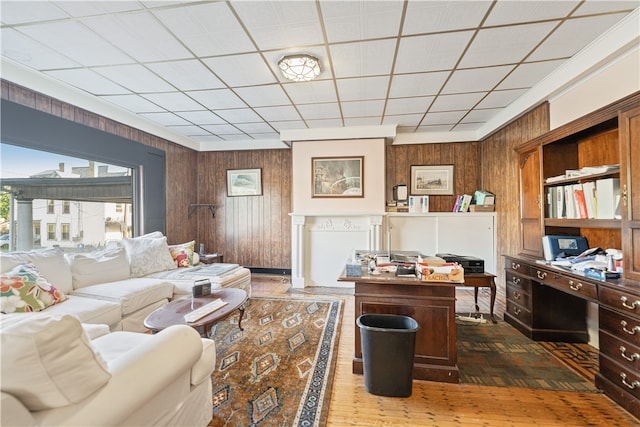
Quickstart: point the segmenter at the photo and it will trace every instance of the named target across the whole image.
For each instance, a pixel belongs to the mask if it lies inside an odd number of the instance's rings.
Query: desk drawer
[[[600,353],[599,362],[599,369],[601,374],[619,387],[632,395],[636,398],[640,398],[640,375],[620,365],[612,360],[602,353]]]
[[[506,300],[506,309],[508,313],[512,316],[516,318],[522,323],[531,328],[532,323],[531,316],[531,311],[517,304],[510,300]]]
[[[599,293],[599,298],[601,303],[607,305],[624,313],[636,317],[640,319],[640,297],[626,293],[622,290],[613,289],[605,286],[600,286]]]
[[[531,310],[531,297],[529,293],[525,292],[521,288],[512,285],[508,282],[506,290],[506,298],[511,301],[522,307]]]
[[[525,276],[529,275],[529,267],[528,265],[517,260],[512,258],[506,257],[505,260],[505,269],[508,271],[516,272]]]
[[[522,276],[511,271],[507,269],[505,272],[506,278],[506,282],[507,286],[511,286],[529,294],[531,293],[531,281],[528,277]]]
[[[640,320],[630,316],[623,315],[600,306],[599,311],[599,325],[600,329],[605,331],[616,337],[633,345],[640,346]]]
[[[640,374],[640,347],[629,343],[611,335],[605,331],[600,331],[599,338],[599,343],[600,351],[622,366],[636,374]]]
[[[533,279],[545,284],[552,286],[569,294],[575,295],[585,299],[597,300],[597,289],[596,285],[573,277],[561,275],[561,274],[537,268],[532,268],[532,275]]]

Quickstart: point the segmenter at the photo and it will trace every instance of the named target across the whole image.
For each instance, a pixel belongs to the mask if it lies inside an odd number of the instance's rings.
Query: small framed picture
[[[353,157],[316,157],[312,158],[312,198],[324,197],[345,198],[360,198],[364,197],[364,156],[357,156]]]
[[[236,196],[249,196],[262,195],[262,187],[261,168],[255,168],[251,169],[227,169],[227,195],[231,197]]]
[[[411,195],[454,195],[454,176],[453,178],[454,169],[454,165],[439,165],[435,166],[411,166]]]

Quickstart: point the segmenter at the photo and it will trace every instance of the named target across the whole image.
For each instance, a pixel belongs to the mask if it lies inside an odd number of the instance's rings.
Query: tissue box
[[[362,266],[359,262],[348,261],[346,264],[345,269],[345,273],[346,277],[361,277],[362,275]]]
[[[440,266],[436,266],[419,263],[417,265],[417,274],[421,281],[426,282],[435,282],[458,283],[464,283],[464,270],[462,266],[456,263],[447,263]]]

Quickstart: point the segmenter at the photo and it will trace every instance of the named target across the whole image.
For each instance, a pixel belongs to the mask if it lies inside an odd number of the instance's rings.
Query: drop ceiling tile
[[[440,90],[451,72],[439,72],[411,74],[395,75],[393,78],[389,95],[392,98],[399,98],[417,96],[434,95],[441,91]]]
[[[289,105],[291,103],[285,92],[280,85],[274,85],[256,86],[240,88],[235,89],[236,94],[242,98],[247,104],[256,107],[279,105]]]
[[[249,134],[256,133],[263,133],[261,134],[270,133],[274,133],[274,129],[265,122],[260,122],[258,123],[249,123],[237,124],[237,128],[244,132]]]
[[[294,107],[288,104],[287,106],[260,107],[254,109],[256,112],[258,114],[268,121],[273,120],[283,121],[288,120],[299,120],[300,116]]]
[[[349,1],[321,1],[320,3],[328,42],[331,43],[375,38],[394,37],[398,35],[403,3],[398,1],[363,1],[359,2]]]
[[[432,97],[409,97],[405,98],[388,99],[385,111],[385,115],[409,114],[414,113],[425,113],[434,98]]]
[[[573,19],[565,22],[527,59],[532,61],[568,57],[575,54],[607,30],[624,17],[624,14],[614,14],[601,16]]]
[[[20,27],[20,31],[44,45],[73,60],[86,66],[91,66],[132,63],[130,57],[78,22],[72,21],[64,21]]]
[[[431,107],[430,112],[452,111],[459,110],[466,110],[470,109],[487,94],[484,92],[476,92],[474,93],[467,93],[447,95],[441,95],[437,96]]]
[[[561,60],[536,62],[521,64],[498,85],[497,89],[505,89],[528,88],[533,86],[550,73],[562,64],[566,60]]]
[[[197,4],[156,10],[152,11],[167,27],[169,31],[176,35],[192,52],[198,56],[224,55],[239,52],[247,52],[254,51],[255,47],[227,6],[226,2],[212,2],[214,3]]]
[[[546,22],[544,23],[530,24],[507,27],[492,28],[480,30],[459,64],[460,68],[468,68],[517,63],[522,61],[543,39],[555,26],[556,22]]]
[[[143,113],[139,115],[141,116],[165,126],[178,125],[190,125],[192,124],[174,114],[169,112],[162,113]]]
[[[248,136],[252,138],[257,140],[270,139],[280,139],[280,135],[272,130],[271,132],[247,132]]]
[[[496,67],[474,69],[460,70],[454,72],[442,91],[443,94],[448,94],[461,93],[475,91],[488,91],[495,87],[514,67],[512,66],[500,66]]]
[[[276,79],[270,69],[259,54],[255,53],[247,54],[219,57],[204,59],[205,64],[210,67],[223,82],[230,87],[251,86],[255,85],[275,83]]]
[[[51,20],[68,18],[68,14],[63,11],[51,2],[42,2],[35,8],[33,2],[19,1],[3,1],[0,5],[1,9],[0,18],[1,22],[9,25],[25,23]]]
[[[324,80],[326,81],[315,81],[300,83],[290,83],[283,85],[283,87],[294,103],[299,104],[322,103],[327,102],[337,102],[336,90],[332,81]]]
[[[290,129],[303,129],[307,128],[307,127],[303,121],[295,120],[293,121],[271,121],[270,124],[272,126],[278,131],[280,131]]]
[[[64,0],[52,2],[61,9],[68,13],[71,17],[82,17],[133,11],[142,9],[139,3],[134,1],[69,1]]]
[[[606,1],[588,1],[582,2],[580,6],[572,16],[579,16],[583,15],[616,11],[621,11],[630,12],[639,6],[638,0],[631,0],[619,1],[610,0]]]
[[[102,96],[101,99],[110,102],[135,113],[154,112],[164,112],[165,110],[142,97],[138,95],[133,94],[131,95],[118,95]]]
[[[44,72],[49,76],[96,95],[123,94],[128,94],[130,91],[98,74],[88,69],[81,68],[79,69],[55,70]]]
[[[180,90],[214,89],[223,88],[224,84],[206,67],[199,61],[195,60],[185,60],[145,64],[151,70]]]
[[[502,110],[499,108],[491,108],[487,109],[479,109],[471,111],[462,119],[462,123],[471,123],[486,122],[492,118]]]
[[[258,122],[263,119],[252,110],[248,108],[240,108],[236,109],[218,110],[214,112],[228,122],[233,123],[241,123]]]
[[[375,116],[380,118],[382,116],[384,107],[384,100],[379,100],[359,101],[345,102],[341,102],[343,117],[358,117]]]
[[[278,1],[274,2],[258,1],[232,2],[231,5],[235,10],[251,36],[259,48],[264,50],[288,48],[292,46],[302,46],[324,43],[322,31],[319,21],[315,2],[307,1]]]
[[[61,55],[11,28],[2,28],[1,33],[1,40],[2,56],[9,58],[26,66],[37,70],[63,68],[71,68],[78,67],[79,63],[73,61]]]
[[[228,124],[220,124],[218,125],[203,125],[202,127],[208,131],[214,134],[218,135],[235,134],[239,133],[239,129],[232,125]]]
[[[412,127],[412,128],[418,125],[423,118],[424,114],[404,114],[402,115],[385,115],[383,120],[383,124],[395,124],[399,126]]]
[[[308,120],[307,123],[310,128],[323,128],[338,127],[342,127],[343,125],[342,120],[338,119],[324,119],[320,120]]]
[[[303,119],[308,120],[327,118],[340,118],[341,116],[340,110],[338,104],[334,102],[330,103],[308,104],[298,105],[298,110],[303,118]]]
[[[491,108],[502,108],[507,106],[527,91],[527,89],[514,89],[508,90],[494,91],[490,93],[480,102],[476,108],[482,109]]]
[[[378,116],[374,117],[352,117],[344,119],[344,126],[377,126],[381,124],[381,118]]]
[[[380,76],[378,77],[350,78],[351,79],[338,79],[337,82],[339,97],[341,101],[349,101],[375,99],[382,99],[386,96],[389,77],[385,76]]]
[[[203,106],[184,94],[179,92],[171,92],[169,93],[155,93],[142,95],[143,97],[156,104],[170,111],[176,112],[181,111],[193,111],[202,110]]]
[[[466,113],[466,111],[452,111],[448,112],[429,112],[421,124],[421,126],[428,125],[435,125],[454,124],[458,122]]]
[[[99,67],[93,68],[96,72],[119,84],[133,92],[142,93],[170,91],[175,91],[175,88],[170,85],[166,82],[141,65],[123,65],[121,66]]]
[[[175,131],[183,134],[189,136],[202,135],[202,136],[211,134],[209,132],[197,126],[191,125],[186,126],[168,126],[168,128]]]
[[[474,28],[479,26],[490,5],[489,1],[418,1],[412,0],[407,3],[407,9],[402,35],[429,33]]]
[[[339,78],[377,75],[390,73],[395,52],[396,43],[395,39],[373,41],[341,44],[330,47],[335,76]]]
[[[190,122],[198,125],[215,124],[219,124],[226,123],[222,119],[212,112],[207,110],[203,111],[187,111],[176,113],[179,116]]]
[[[580,3],[576,0],[568,1],[539,1],[497,1],[484,24],[485,27],[497,25],[501,25],[555,19],[561,19],[569,15],[572,10]]]
[[[473,35],[473,31],[462,31],[460,32],[422,36],[403,37],[400,42],[397,58],[394,71],[397,73],[407,73],[433,71],[445,70],[452,69],[459,59],[468,43]]]
[[[187,95],[194,99],[207,108],[212,110],[234,108],[242,108],[247,106],[234,92],[229,89],[217,89],[213,90],[193,91],[186,92]]]

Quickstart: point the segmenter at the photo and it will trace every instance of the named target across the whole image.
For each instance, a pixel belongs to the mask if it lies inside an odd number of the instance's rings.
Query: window
[[[115,208],[115,212],[118,213],[122,213],[123,211],[123,205],[121,204],[116,204]]]
[[[53,223],[48,223],[47,226],[47,240],[51,241],[55,241],[56,239],[56,225]]]
[[[68,223],[62,223],[61,226],[61,240],[66,241],[70,241],[70,224]]]
[[[41,222],[39,221],[34,221],[33,224],[34,240],[34,244],[37,248],[41,243]]]
[[[55,212],[55,201],[53,200],[48,200],[47,203],[47,213],[50,214],[54,214]]]
[[[63,214],[70,214],[70,201],[63,201]]]

